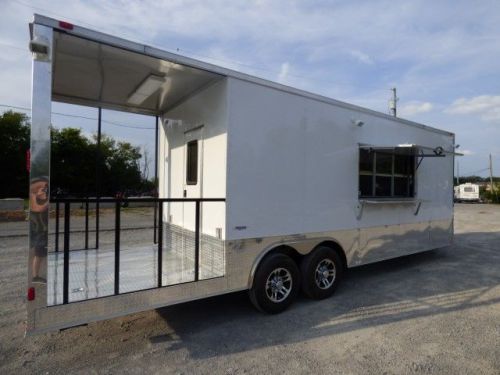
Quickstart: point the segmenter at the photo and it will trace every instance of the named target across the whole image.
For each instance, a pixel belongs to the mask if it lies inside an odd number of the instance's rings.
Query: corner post
[[[27,308],[28,312],[27,327],[28,332],[36,328],[35,314],[37,309],[47,306],[47,259],[48,231],[50,196],[50,157],[51,133],[52,70],[53,50],[53,29],[33,22],[30,48],[33,54],[32,75],[31,131],[30,140],[30,154],[29,219],[29,245],[28,268],[28,295]]]

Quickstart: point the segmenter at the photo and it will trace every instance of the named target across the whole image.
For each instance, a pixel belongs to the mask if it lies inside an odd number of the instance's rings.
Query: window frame
[[[198,185],[199,149],[199,140],[195,139],[190,141],[186,143],[186,185]],[[194,154],[195,159],[194,164],[194,170],[191,168],[193,167],[192,160],[193,156],[191,153],[191,147],[195,144],[195,150]],[[192,175],[194,172],[194,176]]]
[[[360,147],[358,153],[358,199],[378,199],[382,200],[413,199],[416,197],[416,160],[414,150],[407,154],[403,153],[400,154],[396,152],[397,147],[389,148],[383,148],[369,147],[371,148]],[[377,172],[377,154],[391,154],[391,173]],[[385,195],[377,194],[377,177],[390,177],[390,193]],[[407,159],[409,171],[405,174],[395,172],[397,155],[404,155]],[[403,195],[395,195],[395,178],[402,178],[406,179],[407,193]],[[371,161],[371,171],[361,170],[361,156],[362,150],[372,154]],[[371,195],[362,195],[361,190],[361,176],[371,176]]]

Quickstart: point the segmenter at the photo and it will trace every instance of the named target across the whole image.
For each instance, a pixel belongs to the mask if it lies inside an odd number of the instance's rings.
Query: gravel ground
[[[252,308],[245,293],[233,294],[137,314],[54,333],[24,338],[25,305],[26,237],[0,237],[0,373],[100,373],[233,374],[268,373],[390,374],[500,374],[500,206],[464,204],[455,206],[455,245],[442,249],[352,269],[333,297],[318,303],[301,298],[285,313],[274,316],[261,315]],[[126,231],[126,237],[138,239],[138,231]]]
[[[121,226],[126,229],[133,228],[141,229],[153,226],[154,217],[152,208],[126,208],[121,210],[121,217],[122,221]],[[27,236],[29,227],[28,220],[22,220],[20,221],[0,221],[0,239],[8,237]],[[82,232],[85,228],[85,210],[81,209],[72,209],[71,224],[71,232]],[[102,208],[100,218],[100,230],[113,230],[115,223],[114,209]],[[95,212],[91,210],[89,213],[89,230],[95,230]],[[53,234],[55,230],[55,212],[51,210],[49,232]],[[61,208],[60,219],[60,231],[62,231],[64,226],[63,219],[63,211]]]

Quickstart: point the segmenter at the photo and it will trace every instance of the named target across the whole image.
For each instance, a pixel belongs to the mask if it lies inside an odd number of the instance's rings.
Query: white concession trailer
[[[28,289],[28,333],[39,333],[230,292],[248,290],[257,309],[274,314],[287,308],[301,289],[310,298],[321,299],[330,296],[347,268],[450,245],[453,235],[453,180],[455,140],[452,133],[324,97],[36,14],[30,27],[33,58],[33,76],[30,205],[30,239]],[[120,201],[107,198],[100,202],[116,203],[115,243],[111,248],[69,249],[70,213],[64,216],[64,251],[55,252],[47,248],[49,234],[50,130],[52,101],[157,116],[159,127],[158,143],[159,197],[153,199],[159,211],[158,241],[144,244],[142,250],[120,246]],[[55,202],[69,209],[78,200],[60,199]]]
[[[478,184],[474,184],[469,182],[470,183],[461,184],[454,187],[454,198],[455,202],[480,202],[480,188]]]

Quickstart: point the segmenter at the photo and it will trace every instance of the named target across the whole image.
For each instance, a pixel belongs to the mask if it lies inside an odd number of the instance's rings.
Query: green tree
[[[26,154],[29,147],[30,131],[30,127],[27,115],[11,111],[7,111],[0,116],[0,170],[1,180],[0,187],[0,198],[15,197],[27,197],[28,193],[28,181],[29,175],[26,168]]]
[[[139,161],[141,158],[140,148],[134,146],[127,142],[117,142],[107,135],[103,135],[101,139],[101,175],[102,179],[101,192],[107,195],[113,195],[118,192],[133,191],[141,190],[143,181],[141,175]]]
[[[70,128],[51,128],[51,192],[61,192],[73,196],[94,196],[99,189],[101,195],[113,196],[118,192],[125,192],[130,193],[150,190],[153,183],[142,178],[139,163],[142,156],[139,148],[127,142],[118,142],[108,135],[102,135],[100,147],[98,151],[96,135],[89,139],[80,129]],[[27,197],[29,174],[26,169],[26,152],[29,148],[30,132],[30,126],[28,118],[25,114],[9,111],[0,116],[0,172],[2,177],[0,185],[0,198],[11,197]],[[100,182],[98,187],[96,176],[99,170]]]
[[[96,161],[95,149],[88,138],[83,135],[80,129],[70,128],[57,129],[52,127],[51,132],[51,190],[54,192],[60,190],[73,195],[83,196],[91,194],[95,191],[95,159]]]
[[[142,182],[139,163],[141,156],[138,148],[127,142],[117,142],[110,136],[103,134],[101,138],[100,148],[97,147],[97,138],[94,134],[92,141],[83,134],[80,129],[68,128],[52,129],[51,168],[51,179],[52,191],[62,191],[67,194],[77,196],[93,196],[99,191],[101,195],[113,196],[118,192],[141,190]],[[97,174],[101,177],[99,183],[96,178]]]

